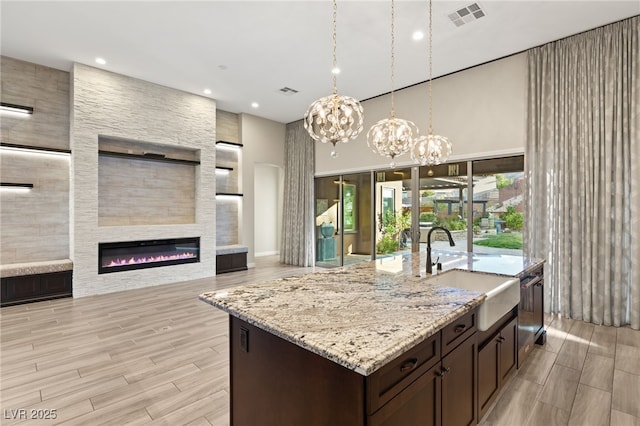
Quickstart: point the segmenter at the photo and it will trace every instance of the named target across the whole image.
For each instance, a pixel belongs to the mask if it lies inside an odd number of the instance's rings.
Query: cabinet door
[[[231,262],[231,268],[235,270],[247,269],[247,254],[245,253],[237,253],[232,255]]]
[[[502,381],[501,380],[499,355],[501,346],[499,332],[486,342],[478,351],[478,390],[479,420],[483,417],[500,390]]]
[[[500,387],[501,387],[505,384],[510,374],[515,370],[517,363],[517,320],[515,319],[501,329],[500,338]]]
[[[368,417],[367,426],[396,426],[400,425],[407,426],[441,426],[441,414],[440,410],[441,404],[441,380],[440,376],[441,364],[437,363],[410,385],[381,408],[374,414]]]
[[[443,374],[442,379],[442,425],[476,425],[476,338],[472,336],[442,359]]]
[[[40,295],[40,275],[32,275],[28,276],[23,276],[4,278],[1,280],[5,291],[5,299],[2,301],[6,303],[21,300],[26,300]]]
[[[69,296],[72,292],[71,280],[73,276],[68,272],[59,272],[55,273],[45,274],[41,276],[41,288],[42,296],[69,294]]]

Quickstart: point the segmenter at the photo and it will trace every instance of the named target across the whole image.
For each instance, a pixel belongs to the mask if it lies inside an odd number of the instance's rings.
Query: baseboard
[[[280,254],[279,250],[275,250],[277,251],[270,251],[260,252],[256,252],[254,255],[254,257],[260,257],[267,256],[278,255]]]

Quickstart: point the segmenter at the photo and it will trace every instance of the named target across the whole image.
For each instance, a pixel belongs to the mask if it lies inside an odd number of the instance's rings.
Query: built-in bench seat
[[[69,259],[31,262],[0,265],[0,307],[51,299],[72,296],[72,278],[73,262]]]
[[[246,270],[247,270],[247,257],[248,247],[235,244],[237,245],[232,245],[216,246],[216,274]]]

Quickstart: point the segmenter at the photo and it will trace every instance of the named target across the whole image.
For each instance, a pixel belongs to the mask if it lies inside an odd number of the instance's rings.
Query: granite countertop
[[[482,303],[486,296],[482,293],[440,286],[431,282],[425,273],[425,258],[423,253],[381,259],[304,275],[200,294],[200,299],[260,328],[363,375],[369,375],[384,365],[439,331],[447,325]],[[464,269],[480,272],[489,272],[479,266],[487,266],[488,262],[474,262],[475,256],[459,252],[456,258],[451,252],[443,269]],[[513,269],[503,268],[497,272],[506,275],[518,275],[521,271],[513,273],[517,266]],[[519,257],[521,265],[529,265],[523,258]],[[498,261],[503,267],[510,262]],[[444,257],[445,251],[436,253]]]

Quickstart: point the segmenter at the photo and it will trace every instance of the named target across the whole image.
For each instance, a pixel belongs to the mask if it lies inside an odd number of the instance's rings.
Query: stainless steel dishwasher
[[[518,307],[518,367],[521,365],[533,348],[534,343],[542,345],[546,342],[546,331],[544,328],[544,281],[543,266],[540,267],[521,277],[520,282],[521,295]]]

